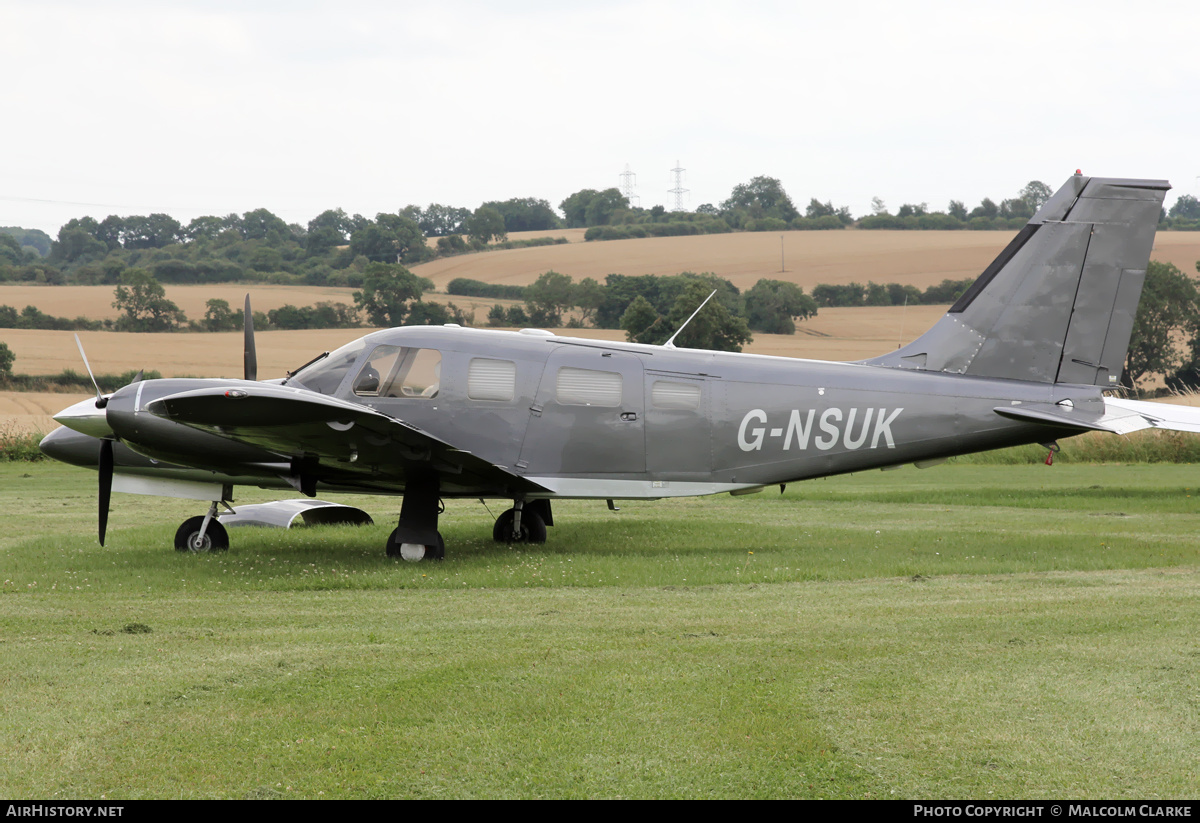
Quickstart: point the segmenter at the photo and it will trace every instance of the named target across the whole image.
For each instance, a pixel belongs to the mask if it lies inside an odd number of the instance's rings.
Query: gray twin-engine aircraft
[[[398,524],[387,540],[387,555],[416,560],[445,556],[437,519],[443,498],[501,498],[514,502],[494,523],[497,541],[542,542],[552,521],[553,499],[643,499],[755,491],[804,479],[911,463],[924,467],[956,455],[1029,443],[1052,444],[1059,438],[1094,429],[1121,434],[1151,426],[1200,432],[1200,410],[1104,396],[1120,379],[1167,182],[1075,175],[1047,202],[941,320],[914,343],[862,362],[828,362],[568,338],[533,329],[518,332],[423,326],[378,331],[312,361],[282,379],[257,383],[252,329],[247,323],[245,379],[165,379],[140,381],[66,409],[55,417],[63,426],[43,439],[42,450],[60,460],[99,469],[102,545],[111,489],[211,501],[208,513],[185,521],[174,541],[180,550],[224,549],[229,543],[217,508],[229,508],[234,485],[297,490],[310,497],[324,491],[404,495]]]

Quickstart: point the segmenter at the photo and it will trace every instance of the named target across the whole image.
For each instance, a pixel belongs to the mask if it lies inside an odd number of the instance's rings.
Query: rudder
[[[938,323],[921,337],[892,353],[863,362],[873,365],[1031,381],[1116,385],[1120,378],[1162,203],[1169,186],[1165,181],[1084,177],[1076,174],[1051,197]]]

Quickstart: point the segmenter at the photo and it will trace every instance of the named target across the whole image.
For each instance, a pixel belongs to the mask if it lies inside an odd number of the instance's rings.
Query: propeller
[[[99,475],[98,514],[99,544],[104,547],[113,480],[114,460],[114,447],[112,439],[101,439],[100,446],[98,471]]]
[[[244,379],[248,381],[257,381],[257,360],[250,297],[248,293],[245,298],[244,317]]]
[[[77,332],[74,336],[78,348],[90,378],[96,391],[97,398],[96,403],[96,408],[104,408],[107,404],[107,399],[103,395],[94,376]]]
[[[98,535],[100,545],[104,547],[113,481],[114,467],[114,441],[111,437],[100,437],[98,468],[99,483],[98,490]],[[96,390],[97,396],[95,403],[96,409],[104,409],[107,405],[109,398],[103,395],[94,376],[78,334],[76,334],[75,339],[86,368]],[[140,370],[132,382],[139,382],[144,375]]]

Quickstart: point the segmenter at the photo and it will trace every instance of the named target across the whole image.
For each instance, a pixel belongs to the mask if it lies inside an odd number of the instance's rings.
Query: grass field
[[[50,464],[0,464],[2,683],[0,793],[11,797],[667,797],[1194,798],[1200,713],[1200,494],[1200,472],[1192,465],[941,466],[813,481],[758,495],[624,504],[618,514],[586,501],[557,505],[548,544],[514,550],[490,542],[491,516],[477,501],[450,501],[442,522],[450,558],[441,564],[407,564],[381,556],[398,499],[348,498],[376,516],[374,528],[300,531],[233,531],[233,549],[221,555],[181,555],[167,548],[177,522],[199,510],[188,502],[115,496],[107,549],[94,545],[94,474]]]

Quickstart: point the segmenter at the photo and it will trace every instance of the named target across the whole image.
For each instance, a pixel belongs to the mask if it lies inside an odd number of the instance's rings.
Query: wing
[[[257,446],[287,458],[309,494],[315,481],[344,486],[396,491],[402,489],[407,479],[437,475],[443,495],[514,495],[546,490],[503,467],[482,459],[404,421],[364,406],[301,389],[272,385],[243,383],[234,388],[211,387],[174,394],[147,403],[145,412],[237,442]]]

